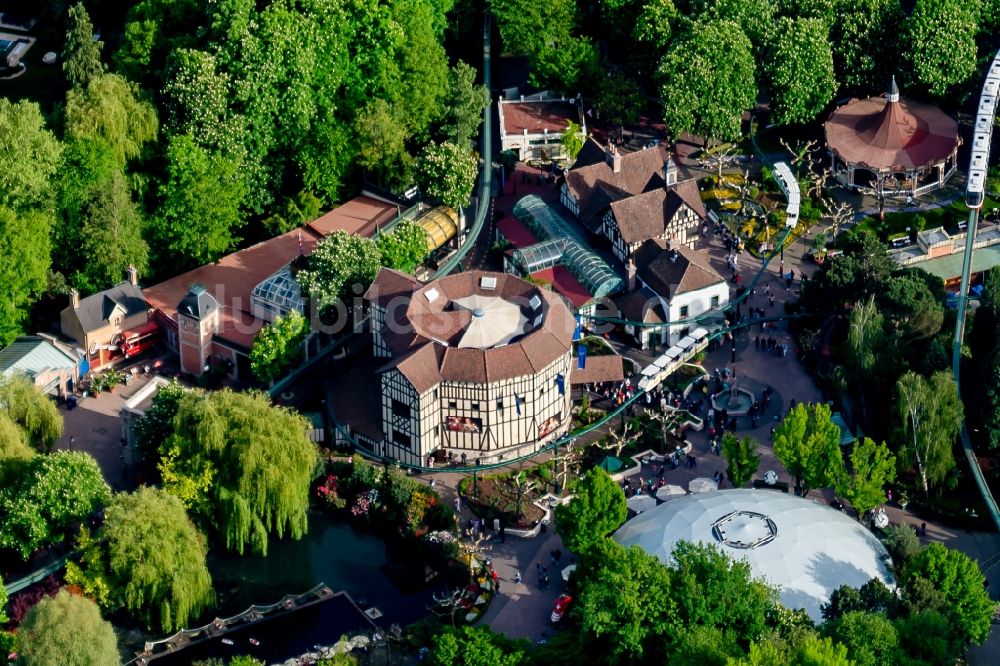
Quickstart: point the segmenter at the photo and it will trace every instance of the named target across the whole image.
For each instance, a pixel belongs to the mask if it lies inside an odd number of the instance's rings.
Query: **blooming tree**
[[[444,204],[457,210],[469,205],[471,193],[477,176],[478,162],[476,154],[449,142],[437,143],[432,142],[426,146],[420,157],[419,164],[419,173],[420,183],[427,195],[439,200]]]

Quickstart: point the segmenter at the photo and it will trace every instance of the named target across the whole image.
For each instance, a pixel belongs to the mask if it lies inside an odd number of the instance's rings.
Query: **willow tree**
[[[25,442],[23,433],[5,412],[0,409],[0,487],[6,487],[17,477],[34,454],[30,447]]]
[[[167,491],[179,496],[201,525],[221,539],[227,548],[243,553],[248,546],[251,551],[266,554],[269,534],[299,539],[307,529],[308,491],[317,458],[316,447],[307,437],[308,421],[285,408],[274,406],[264,393],[241,393],[226,390],[217,392],[188,392],[179,399],[172,435],[161,446],[162,459],[159,468]]]
[[[67,137],[74,139],[87,138],[101,138],[110,145],[119,163],[123,165],[130,159],[138,157],[144,144],[157,138],[159,123],[155,107],[143,98],[138,87],[117,74],[101,74],[91,80],[85,89],[71,89],[67,94],[65,113]]]
[[[29,443],[41,452],[48,452],[64,431],[62,418],[52,400],[38,389],[26,376],[14,376],[0,383],[0,407],[24,432]]]
[[[98,607],[90,599],[61,590],[55,597],[43,599],[27,613],[19,628],[18,637],[18,663],[27,666],[116,666],[121,663],[119,656],[116,636],[112,625],[101,617]]]
[[[147,628],[168,631],[185,626],[213,602],[212,584],[206,561],[207,549],[204,539],[192,523],[179,499],[160,489],[144,487],[134,494],[118,494],[106,512],[105,522],[93,547],[105,550],[106,579],[120,604],[141,620]]]

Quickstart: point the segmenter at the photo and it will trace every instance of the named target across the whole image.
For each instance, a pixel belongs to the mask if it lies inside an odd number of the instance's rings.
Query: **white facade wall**
[[[561,186],[560,195],[560,200],[563,206],[572,213],[575,217],[579,218],[579,204],[577,200],[570,192],[568,186],[564,180]]]
[[[419,396],[409,381],[395,368],[382,375],[384,453],[405,463],[426,465],[429,455],[438,450],[450,451],[459,461],[463,452],[469,465],[477,459],[489,463],[532,452],[566,432],[571,422],[571,405],[570,376],[572,356],[568,351],[536,375],[529,375],[487,384],[458,383],[445,381]],[[465,431],[449,429],[449,421],[453,426],[467,418],[475,427]],[[556,379],[561,373],[565,391],[560,392]],[[549,423],[548,432],[539,437],[540,429]]]
[[[669,314],[669,321],[677,321],[683,319],[682,310],[686,305],[688,319],[717,308],[729,302],[729,286],[724,280],[717,283],[696,291],[683,293],[675,296],[669,303],[669,309],[664,308]],[[697,324],[680,323],[669,326],[668,339],[663,342],[670,345],[675,344],[685,335],[695,328]]]

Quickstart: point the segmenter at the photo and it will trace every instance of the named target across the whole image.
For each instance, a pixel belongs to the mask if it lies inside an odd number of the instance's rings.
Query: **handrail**
[[[41,581],[65,567],[70,555],[65,555],[46,566],[33,572],[27,576],[21,578],[5,585],[5,590],[8,595],[14,594],[24,589]]]

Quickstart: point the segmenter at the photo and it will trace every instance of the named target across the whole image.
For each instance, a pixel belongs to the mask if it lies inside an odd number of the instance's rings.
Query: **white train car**
[[[989,69],[985,80],[974,127],[970,164],[967,182],[966,201],[969,208],[980,209],[984,202],[988,171],[988,162],[994,119],[1000,94],[1000,52],[998,52]]]

